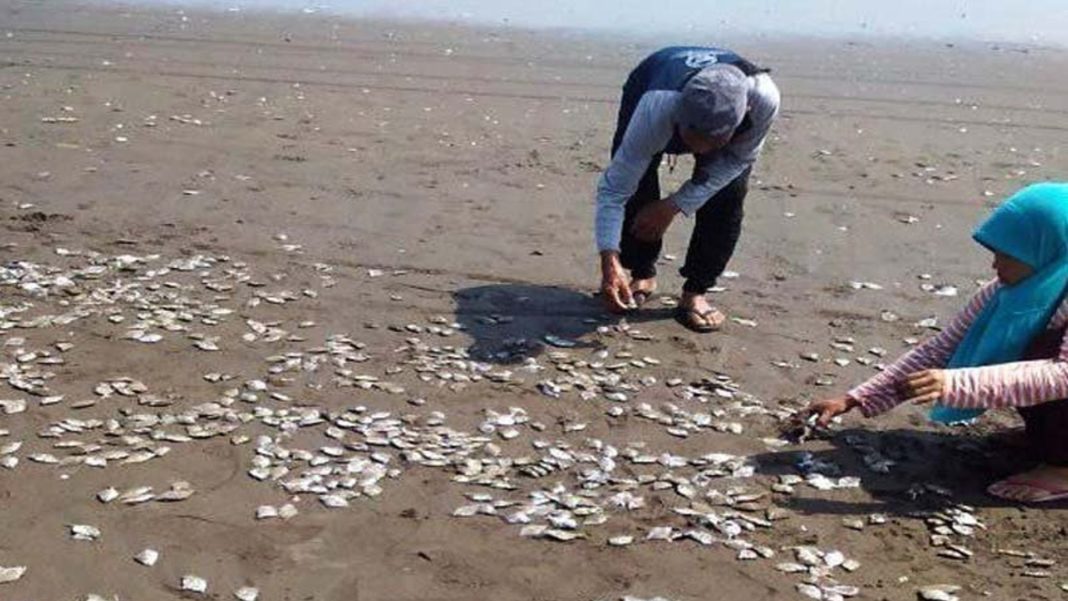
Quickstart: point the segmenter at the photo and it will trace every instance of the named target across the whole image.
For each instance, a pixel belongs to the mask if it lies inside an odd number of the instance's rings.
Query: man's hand
[[[639,211],[634,220],[631,230],[634,235],[639,239],[646,242],[653,242],[661,239],[679,210],[670,197],[653,202]]]
[[[601,268],[602,274],[601,291],[603,300],[608,310],[614,313],[621,313],[634,308],[635,305],[625,272],[620,262],[618,252],[607,251],[602,253]]]
[[[905,393],[907,401],[917,404],[923,404],[938,400],[944,395],[946,383],[945,370],[931,369],[912,373],[907,378],[904,384]]]

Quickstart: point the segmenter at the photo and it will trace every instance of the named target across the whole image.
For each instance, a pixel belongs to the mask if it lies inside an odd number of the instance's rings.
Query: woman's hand
[[[814,402],[809,405],[806,410],[806,415],[818,415],[817,423],[822,426],[826,427],[834,417],[844,414],[859,406],[859,402],[850,397],[844,396]]]
[[[945,370],[935,369],[931,369],[911,373],[904,383],[904,391],[907,401],[917,404],[926,404],[941,398],[945,395],[946,381]]]

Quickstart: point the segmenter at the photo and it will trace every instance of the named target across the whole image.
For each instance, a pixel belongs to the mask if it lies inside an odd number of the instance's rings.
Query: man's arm
[[[694,178],[682,185],[672,196],[673,203],[687,216],[691,216],[720,190],[753,165],[758,157],[779,109],[780,95],[777,87],[767,74],[760,74],[754,77],[754,87],[751,92],[752,104],[748,113],[753,125],[748,130],[737,135],[728,145],[707,160],[699,161]]]
[[[622,141],[610,164],[600,178],[597,189],[595,224],[595,237],[599,252],[614,251],[618,252],[626,202],[633,196],[653,157],[667,146],[672,134],[672,118],[678,93],[670,91],[651,91],[643,95],[631,118]]]

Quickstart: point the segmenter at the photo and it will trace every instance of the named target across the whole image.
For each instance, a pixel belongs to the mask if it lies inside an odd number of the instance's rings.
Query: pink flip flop
[[[1027,479],[1015,479],[1011,477],[1004,480],[998,481],[987,488],[988,494],[998,498],[1011,501],[1031,503],[1046,503],[1064,499],[1068,499],[1068,488],[1055,487],[1037,480]],[[1024,500],[1004,496],[992,490],[999,485],[1005,485],[1019,487],[1025,487],[1037,491],[1041,491],[1046,494]]]

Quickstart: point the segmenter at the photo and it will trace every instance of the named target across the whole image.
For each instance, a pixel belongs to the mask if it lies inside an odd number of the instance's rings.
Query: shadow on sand
[[[810,497],[806,492],[777,501],[780,505],[803,514],[824,514],[861,517],[875,513],[914,517],[923,512],[959,503],[977,507],[1011,507],[1017,504],[988,495],[985,488],[994,481],[1026,469],[1039,462],[1024,449],[1006,445],[997,435],[979,434],[965,430],[937,432],[900,429],[881,431],[852,429],[836,432],[825,440],[833,447],[816,451],[792,449],[757,455],[758,472],[767,475],[796,474],[814,471],[832,478],[855,476],[861,478],[861,486],[873,499],[869,501],[859,502]],[[865,455],[871,456],[892,460],[893,465],[888,473],[873,472],[864,461]],[[1032,506],[1038,508],[1067,508],[1067,501]],[[799,492],[808,485],[799,485]]]
[[[599,299],[588,294],[560,287],[518,284],[494,284],[461,289],[454,293],[456,320],[474,340],[468,351],[472,358],[498,364],[515,364],[555,347],[565,350],[569,348],[596,349],[599,345],[582,339],[600,327],[618,323],[620,317],[606,314]],[[644,309],[640,312],[625,317],[631,324],[672,318],[670,309]]]

